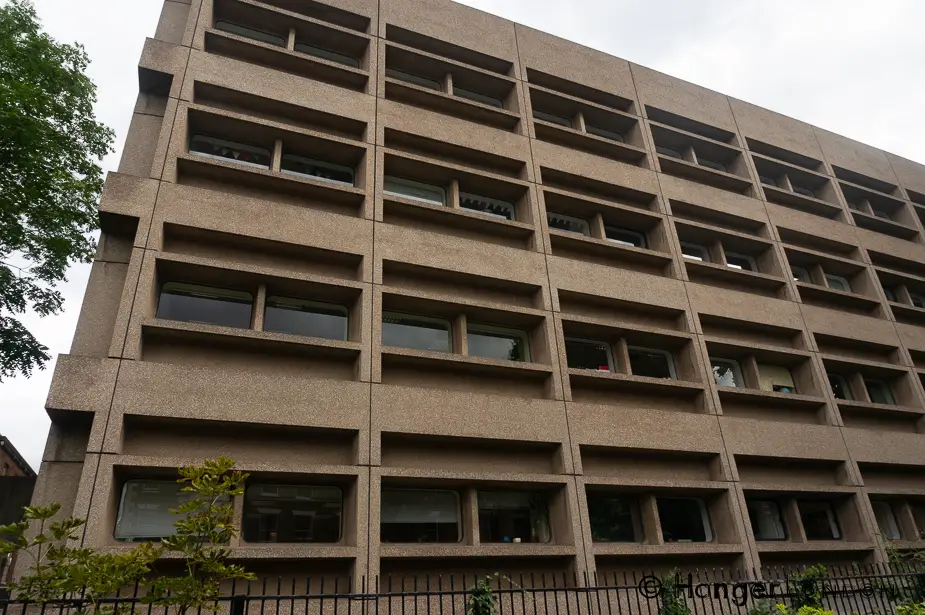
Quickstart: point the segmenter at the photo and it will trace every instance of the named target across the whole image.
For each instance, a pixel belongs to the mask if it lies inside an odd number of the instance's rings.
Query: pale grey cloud
[[[925,106],[925,40],[920,31],[925,19],[925,3],[918,0],[774,0],[577,0],[570,2],[543,0],[462,0],[466,4],[627,59],[823,127],[925,163],[925,124],[920,115]],[[99,87],[98,116],[118,132],[118,146],[124,141],[137,91],[137,63],[145,37],[153,35],[162,0],[36,0],[37,8],[49,32],[59,40],[83,42],[91,56],[90,74]],[[19,378],[0,385],[0,432],[10,438],[33,465],[38,466],[48,426],[43,407],[51,376],[51,368],[28,379]],[[82,266],[73,268],[63,289],[67,299],[66,313],[54,318],[27,317],[26,322],[55,353],[68,352],[89,270]],[[117,153],[105,161],[106,169],[114,169],[119,158]]]

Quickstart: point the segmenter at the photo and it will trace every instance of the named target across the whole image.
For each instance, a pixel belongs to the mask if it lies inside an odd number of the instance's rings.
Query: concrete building
[[[171,531],[175,467],[226,453],[253,475],[235,505],[244,530],[232,553],[261,574],[323,572],[350,579],[419,571],[605,571],[678,565],[723,567],[883,561],[886,541],[898,549],[925,548],[925,166],[735,99],[446,0],[166,0],[156,34],[146,42],[139,67],[140,92],[118,173],[109,173],[100,207],[102,234],[72,348],[59,358],[46,405],[53,424],[36,491],[36,501],[58,500],[89,521],[84,543],[116,549]]]
[[[36,473],[7,438],[0,434],[0,525],[7,525],[21,521],[23,516],[23,508],[29,505],[36,480]],[[16,558],[11,555],[0,556],[0,600],[5,596],[3,586],[10,581],[15,565]]]

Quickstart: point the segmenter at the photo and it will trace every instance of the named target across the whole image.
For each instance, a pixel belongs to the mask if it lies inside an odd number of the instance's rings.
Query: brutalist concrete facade
[[[53,424],[36,489],[37,501],[58,500],[89,521],[84,544],[120,549],[113,530],[126,481],[171,476],[174,467],[224,453],[263,483],[339,486],[343,494],[342,532],[337,543],[234,543],[233,554],[263,574],[339,573],[347,579],[404,572],[496,571],[603,571],[676,565],[726,567],[884,560],[886,540],[898,549],[925,548],[925,389],[925,166],[704,88],[445,0],[166,0],[155,37],[147,40],[139,66],[140,91],[119,171],[109,174],[101,202],[102,237],[71,351],[59,358],[47,405]],[[379,539],[383,488],[452,489],[458,495],[459,542],[406,544]],[[237,289],[255,298],[249,329],[157,319],[160,292],[169,281]],[[547,497],[549,541],[489,542],[480,535],[479,490],[528,490]],[[335,303],[350,312],[346,341],[264,331],[264,305],[272,294]],[[384,311],[439,317],[453,327],[450,353],[383,345]],[[711,529],[707,541],[671,541],[659,512],[660,498],[700,497]],[[528,362],[470,356],[470,322],[523,331],[531,349]],[[598,541],[589,513],[589,494],[621,496],[631,503],[634,530],[625,541]],[[190,151],[193,135],[206,135],[270,152],[266,168]],[[287,152],[353,168],[353,186],[280,170]],[[566,338],[609,343],[611,364],[595,369],[570,368]],[[751,499],[777,503],[784,539],[758,540],[747,510]],[[675,365],[672,379],[634,374],[634,348],[664,350]],[[384,192],[386,175],[442,188],[444,204]],[[806,528],[808,510],[821,501],[837,519],[839,537],[823,540]],[[488,216],[460,205],[473,194],[505,202],[514,215]],[[731,381],[714,378],[730,365]]]

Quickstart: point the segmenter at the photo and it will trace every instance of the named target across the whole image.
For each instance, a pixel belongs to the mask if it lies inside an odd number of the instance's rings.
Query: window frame
[[[644,541],[644,533],[642,521],[639,509],[639,500],[628,494],[610,494],[600,491],[594,491],[592,492],[586,492],[586,502],[588,510],[589,522],[589,526],[592,542],[596,543],[611,544],[625,544],[638,543]],[[626,502],[629,511],[632,534],[632,540],[598,540],[594,538],[595,526],[594,528],[591,500],[621,500]]]
[[[727,267],[733,269],[741,271],[748,271],[758,273],[759,269],[755,258],[749,255],[733,252],[725,252],[725,256],[727,261]],[[743,260],[749,263],[750,269],[731,264],[729,261],[730,257]]]
[[[748,388],[745,382],[744,376],[739,361],[722,357],[710,357],[711,369],[711,373],[717,386],[720,386],[728,388]],[[734,385],[731,387],[719,383],[713,370],[716,362],[723,363],[727,363],[731,365],[733,378],[735,381],[743,383],[740,385]]]
[[[571,119],[542,111],[541,110],[533,109],[533,118],[555,125],[572,129],[574,129],[573,123]]]
[[[792,192],[811,198],[818,198],[816,195],[814,190],[800,186],[796,186],[791,184]]]
[[[893,288],[885,286],[882,286],[884,293],[884,295],[888,302],[899,303],[897,295]]]
[[[918,309],[925,309],[925,296],[914,292],[908,291],[911,306]],[[920,303],[922,305],[916,305],[916,302]]]
[[[270,302],[273,300],[284,300],[295,301],[310,306],[339,311],[343,312],[344,319],[343,336],[340,338],[318,338],[321,339],[331,339],[343,341],[348,341],[349,333],[350,310],[345,306],[340,304],[311,300],[305,300],[292,297],[287,297],[278,295],[266,296],[264,308],[264,323],[266,324],[267,310],[271,307]],[[270,332],[282,333],[292,335],[299,335],[305,337],[319,337],[301,334],[275,330],[271,328]],[[267,330],[265,324],[263,330]]]
[[[552,524],[550,520],[549,503],[549,496],[541,491],[532,491],[524,489],[488,489],[476,489],[476,513],[481,535],[482,511],[482,494],[499,493],[512,493],[525,494],[532,498],[537,497],[542,498],[544,508],[543,513],[546,535],[546,539],[541,541],[521,541],[522,544],[551,544],[554,542],[553,537]],[[481,536],[481,541],[486,544],[519,544],[512,541],[509,543],[502,541],[487,540],[484,536]],[[528,511],[532,505],[528,502]],[[493,510],[487,508],[484,510]]]
[[[461,504],[460,492],[450,489],[407,487],[396,487],[382,486],[381,490],[380,505],[380,517],[379,521],[380,541],[386,544],[458,544],[462,542],[465,536],[464,527],[464,517]],[[382,504],[385,499],[385,493],[390,491],[437,492],[454,494],[455,502],[457,537],[455,541],[449,542],[426,542],[416,543],[394,542],[383,540],[381,538],[383,522],[382,517]]]
[[[925,540],[925,501],[911,501],[909,504],[917,531],[920,540]]]
[[[770,176],[762,175],[759,174],[759,180],[761,184],[773,187],[778,187],[778,181]]]
[[[312,179],[329,183],[351,187],[356,187],[356,169],[348,166],[328,162],[318,159],[310,158],[294,154],[282,154],[281,161],[280,172],[285,174]],[[283,168],[282,164],[287,158],[302,161],[313,164],[318,167],[325,168],[336,171],[349,172],[352,179],[349,183],[344,181],[307,174]]]
[[[601,138],[620,143],[625,143],[625,136],[619,132],[596,126],[587,123],[587,120],[585,123],[585,133]]]
[[[119,526],[125,511],[125,502],[129,486],[134,483],[159,483],[163,485],[170,485],[176,488],[176,495],[180,496],[174,505],[179,506],[196,498],[194,493],[182,491],[182,485],[171,479],[149,478],[134,478],[123,481],[112,534],[115,541],[128,543],[147,542],[158,542],[175,534],[174,522],[182,518],[182,515],[175,515],[169,511],[173,508],[168,506],[167,513],[171,521],[170,525],[174,531],[165,536],[119,535]]]
[[[669,496],[656,496],[656,508],[662,530],[662,539],[666,544],[679,543],[692,543],[701,542],[688,539],[669,541],[665,540],[665,530],[661,520],[662,516],[661,511],[657,509],[659,501],[669,500],[678,501],[697,501],[705,537],[704,543],[710,543],[714,541],[715,535],[713,531],[712,525],[707,504],[703,498],[699,497]]]
[[[774,392],[786,394],[798,394],[799,390],[793,376],[793,371],[789,366],[767,363],[758,363],[757,366],[759,377],[759,384],[762,379],[762,367],[773,368],[776,370],[785,370],[787,373],[789,378],[790,384],[776,384],[774,381],[774,376],[770,376],[770,383],[771,387],[770,392]],[[791,392],[776,390],[776,387],[787,388],[793,389]]]
[[[568,369],[578,369],[588,371],[592,371],[600,373],[616,373],[616,370],[612,345],[608,342],[603,340],[596,340],[585,338],[574,337],[568,336],[564,336],[564,343],[570,341],[589,344],[603,345],[607,356],[609,369],[605,372],[599,369],[583,368],[574,368],[568,367]],[[568,366],[567,348],[566,350],[566,365]]]
[[[382,310],[382,319],[383,329],[380,333],[380,342],[382,347],[391,348],[402,348],[412,350],[419,350],[425,352],[436,352],[450,354],[454,354],[453,331],[453,326],[450,320],[442,318],[429,316],[424,316],[410,313]],[[389,315],[415,319],[425,322],[439,323],[446,324],[448,347],[447,351],[412,348],[404,346],[391,346],[384,343],[384,331],[385,319]]]
[[[833,535],[833,538],[811,538],[807,535],[806,537],[807,541],[844,540],[844,535],[842,531],[836,510],[832,502],[825,500],[798,500],[798,511],[800,515],[801,524],[804,526],[804,535],[806,532],[806,525],[804,521],[803,504],[825,504],[829,525]]]
[[[833,274],[825,273],[824,276],[826,283],[827,288],[837,291],[853,293],[853,291],[849,281],[844,277]],[[847,290],[841,288],[837,288],[833,287],[831,283],[834,280],[843,283]]]
[[[339,52],[309,44],[296,40],[294,46],[293,51],[335,63],[359,69],[360,67],[360,59]],[[315,53],[311,51],[306,51],[302,49],[316,50],[322,53]]]
[[[475,102],[496,108],[504,109],[504,102],[502,99],[465,88],[458,87],[454,82],[453,87],[453,95],[460,98],[470,101]]]
[[[727,173],[729,173],[727,165],[707,158],[703,158],[698,155],[697,160],[699,165],[710,169],[716,171]]]
[[[887,500],[871,499],[871,504],[879,532],[885,539],[890,541],[903,540],[902,531],[894,508],[891,502]],[[878,507],[885,507],[889,514],[888,520],[893,524],[891,529],[895,530],[895,535],[891,536],[883,527],[881,523],[881,518],[878,512]]]
[[[198,133],[190,134],[187,149],[189,154],[213,160],[222,161],[258,169],[271,170],[272,166],[273,152],[268,149],[253,145],[242,143]],[[192,149],[194,140],[200,140],[215,145],[219,145],[227,147],[231,149],[239,149],[243,151],[249,151],[252,153],[265,153],[269,162],[265,165],[247,161],[217,155]]]
[[[855,397],[849,381],[846,377],[841,374],[833,372],[826,372],[826,373],[833,396],[837,400],[848,401],[852,401]],[[840,383],[847,395],[847,397],[843,398],[838,397],[835,393],[835,389],[832,385],[833,378],[841,381]]]
[[[790,533],[788,529],[781,505],[777,500],[764,498],[746,498],[746,513],[748,514],[751,526],[753,538],[757,541],[766,542],[780,542],[790,540]],[[777,538],[759,538],[755,525],[751,520],[751,512],[750,505],[756,503],[769,503],[774,505],[777,515],[777,520],[783,533],[783,537]]]
[[[641,351],[649,353],[661,355],[666,358],[670,376],[669,380],[679,380],[676,369],[673,353],[665,350],[647,347],[631,345],[627,345],[628,363],[628,368],[631,375],[637,375],[633,372],[632,363],[632,351]],[[640,377],[647,377],[657,379],[665,379],[657,377],[639,375]]]
[[[496,219],[514,221],[517,219],[516,212],[516,208],[515,204],[511,202],[484,196],[473,193],[465,192],[460,191],[459,196],[460,208],[470,212],[472,212]],[[477,201],[484,201],[490,205],[497,205],[509,208],[511,214],[510,218],[492,212],[487,210],[480,210],[469,207],[464,207],[463,202],[467,199]]]
[[[889,383],[883,380],[874,378],[862,377],[863,382],[869,398],[872,403],[887,405],[897,405],[892,389]],[[871,388],[869,383],[875,383],[883,387],[889,402],[874,401],[871,392]]]
[[[655,147],[657,155],[660,155],[680,160],[684,160],[683,153],[678,150],[656,144],[656,147]]]
[[[155,313],[156,319],[169,321],[239,329],[252,329],[254,325],[255,307],[256,299],[253,293],[243,291],[176,281],[165,281],[160,286]],[[224,294],[227,302],[242,305],[249,305],[250,313],[247,326],[240,326],[195,320],[179,320],[165,317],[160,315],[160,311],[164,294],[168,287],[175,287],[192,292],[213,295],[217,298],[211,298],[212,301],[223,301],[219,298]],[[247,296],[246,304],[242,299]],[[188,295],[174,295],[178,296],[190,296]],[[236,301],[234,295],[238,295]],[[167,294],[171,294],[168,290]],[[221,291],[217,293],[213,291]]]
[[[591,238],[592,236],[590,223],[586,219],[550,211],[547,210],[546,215],[547,225],[550,230],[555,230]],[[564,221],[579,222],[583,225],[584,231],[572,231],[553,226],[550,220],[551,217],[557,217],[563,219]]]
[[[524,358],[520,360],[507,359],[508,361],[526,363],[532,362],[531,356],[530,339],[529,333],[523,330],[496,326],[495,325],[476,323],[467,323],[466,329],[467,343],[468,348],[468,338],[471,332],[480,333],[493,333],[506,334],[510,337],[519,337],[524,351]],[[469,352],[469,356],[479,357]],[[481,358],[493,358],[491,357],[480,357]]]
[[[249,544],[280,544],[284,545],[299,544],[339,544],[343,541],[345,520],[344,509],[344,489],[337,485],[316,485],[292,483],[256,482],[245,485],[245,490],[242,497],[241,528],[240,534],[243,541]],[[252,540],[245,537],[245,525],[249,510],[248,505],[248,494],[251,489],[258,487],[286,487],[323,488],[336,489],[340,497],[338,532],[337,540],[332,541],[270,541]]]
[[[285,37],[276,35],[268,32],[245,26],[224,20],[216,20],[213,25],[213,29],[270,45],[286,48],[287,44],[287,40]],[[240,33],[222,26],[221,24],[225,24],[233,27],[263,35],[267,37],[280,40],[278,44],[264,39]]]
[[[795,266],[791,265],[791,276],[793,277],[793,281],[798,282],[809,284],[814,284],[812,277],[807,269],[803,267],[799,266]]]
[[[429,90],[443,92],[443,85],[440,81],[405,71],[397,69],[386,67],[385,72],[385,77],[395,79],[404,83],[418,86]],[[427,84],[421,83],[421,81],[426,81]]]
[[[448,207],[447,194],[446,188],[440,185],[430,184],[396,176],[383,175],[383,194],[385,195],[407,199],[444,207]],[[442,201],[438,201],[420,196],[404,194],[390,190],[388,186],[390,182],[393,184],[403,185],[412,188],[418,188],[431,190],[436,188],[443,194]]]
[[[630,247],[644,249],[649,249],[646,235],[640,232],[622,227],[605,225],[605,241],[626,247]],[[617,239],[612,238],[608,236],[608,231],[613,231],[638,238],[639,245]]]
[[[708,263],[712,262],[711,256],[708,248],[702,245],[690,242],[680,241],[681,252],[682,258],[697,262],[703,262]],[[685,253],[685,248],[689,250],[692,249],[701,253],[702,257],[700,258]]]

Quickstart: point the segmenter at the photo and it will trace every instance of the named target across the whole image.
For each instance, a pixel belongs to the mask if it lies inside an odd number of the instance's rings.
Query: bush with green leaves
[[[803,607],[811,607],[817,609],[822,609],[825,590],[825,582],[828,577],[828,572],[824,565],[817,564],[800,573],[790,577],[788,583],[791,599],[792,609],[799,614]]]
[[[467,615],[497,615],[496,600],[491,582],[493,578],[486,576],[485,578],[478,580],[470,591],[468,600],[466,606],[466,611]]]
[[[784,604],[779,604],[775,606],[780,615],[834,615],[834,611],[824,609],[820,607],[808,605],[804,605],[798,608],[791,608]]]
[[[683,590],[679,585],[679,576],[677,570],[671,570],[664,578],[660,579],[661,583],[661,590],[659,594],[659,615],[691,615],[691,611],[684,596]]]
[[[896,615],[925,615],[925,602],[910,602],[896,606]]]

